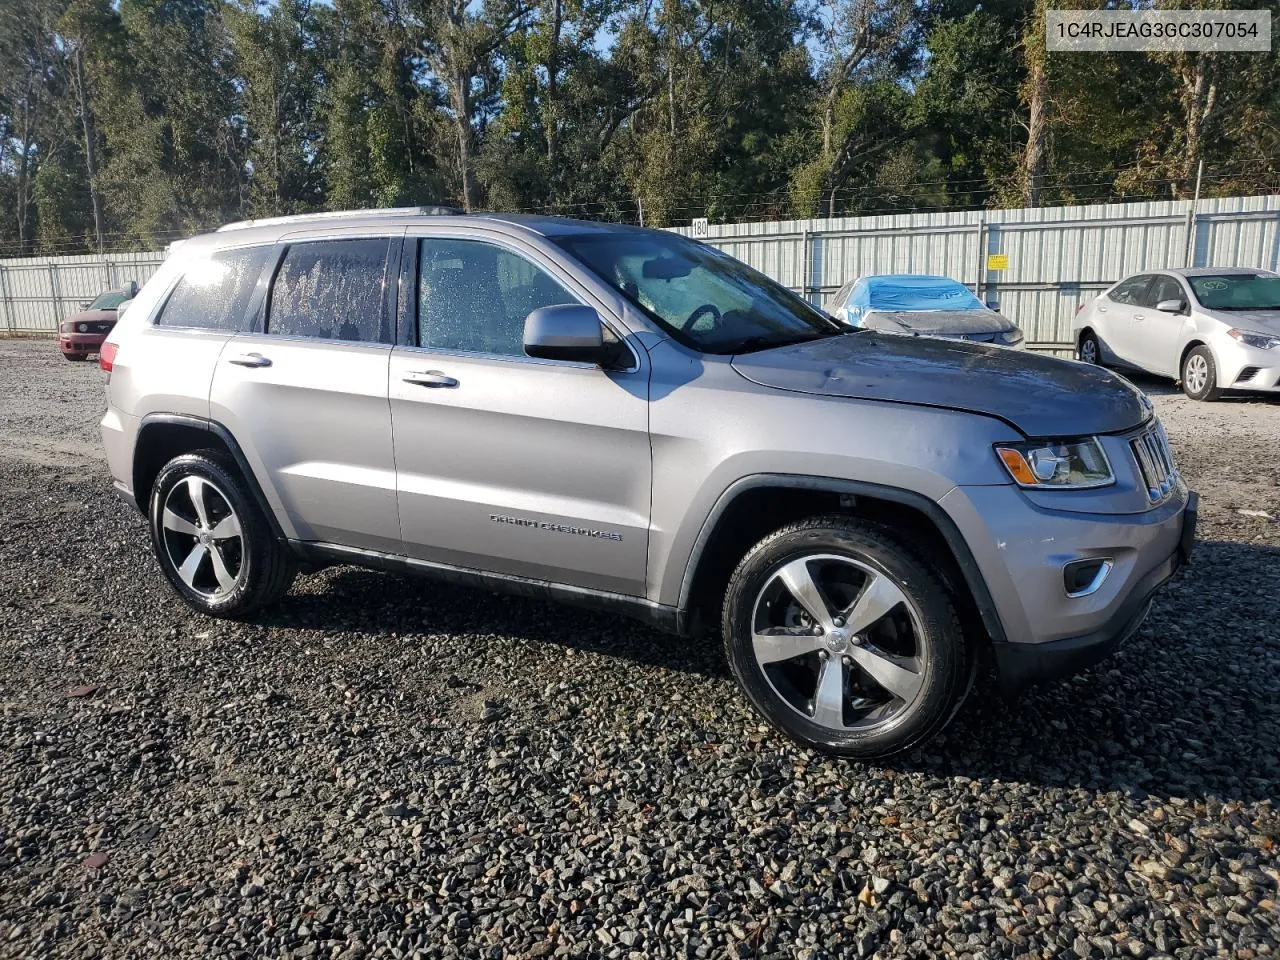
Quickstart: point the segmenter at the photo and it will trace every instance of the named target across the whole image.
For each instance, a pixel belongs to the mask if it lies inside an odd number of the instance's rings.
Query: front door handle
[[[407,383],[432,388],[452,388],[458,386],[458,380],[448,376],[440,371],[433,370],[429,371],[410,372],[403,377],[403,381]]]
[[[230,358],[228,362],[245,367],[256,368],[271,367],[272,361],[258,353],[253,352]]]

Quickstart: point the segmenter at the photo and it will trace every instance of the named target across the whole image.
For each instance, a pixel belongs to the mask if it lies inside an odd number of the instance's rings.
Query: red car
[[[101,345],[115,325],[120,305],[129,300],[136,294],[136,284],[131,281],[125,288],[102,293],[82,310],[61,322],[59,328],[59,348],[68,361],[83,361],[92,353],[97,353]]]

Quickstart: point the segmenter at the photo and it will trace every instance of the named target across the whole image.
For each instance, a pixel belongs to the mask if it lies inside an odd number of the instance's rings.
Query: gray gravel
[[[1247,400],[1197,407],[1150,382],[1186,474],[1206,494],[1197,562],[1164,593],[1135,642],[1095,671],[1008,703],[982,685],[942,741],[908,760],[877,768],[841,763],[800,751],[763,729],[742,705],[713,645],[688,644],[611,617],[344,568],[303,579],[279,609],[247,625],[201,619],[174,599],[149,555],[143,521],[110,495],[95,440],[103,377],[94,366],[66,364],[49,342],[0,342],[0,957],[610,957],[1124,957],[1280,955],[1280,815],[1280,523],[1238,511],[1280,512],[1280,402]]]

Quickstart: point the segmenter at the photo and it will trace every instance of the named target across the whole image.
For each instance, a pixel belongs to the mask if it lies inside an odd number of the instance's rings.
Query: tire
[[[86,353],[65,353],[64,351],[63,355],[66,360],[73,362],[81,362],[87,360],[88,354]]]
[[[1077,349],[1077,357],[1080,361],[1094,365],[1102,366],[1102,355],[1100,343],[1096,336],[1091,332],[1086,332],[1080,338]]]
[[[1194,348],[1184,357],[1181,372],[1181,386],[1186,396],[1196,401],[1214,401],[1220,398],[1223,392],[1217,384],[1216,365],[1211,351],[1207,346],[1201,345]]]
[[[299,570],[296,561],[276,537],[236,469],[218,450],[203,450],[175,457],[162,468],[152,487],[148,513],[153,549],[163,572],[182,599],[195,610],[212,616],[234,618],[277,602],[288,591]]]
[[[937,734],[953,716],[969,688],[973,663],[950,598],[937,576],[882,527],[839,515],[807,519],[775,531],[747,553],[730,579],[722,614],[725,649],[732,670],[750,702],[771,725],[802,745],[831,755],[872,760],[903,752]],[[791,587],[823,606],[828,622],[819,639],[813,632],[814,618]],[[816,601],[805,586],[803,572],[819,585]],[[837,618],[840,611],[850,615],[848,624]]]

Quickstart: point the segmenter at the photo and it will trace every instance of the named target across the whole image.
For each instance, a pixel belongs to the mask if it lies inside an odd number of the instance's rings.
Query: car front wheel
[[[180,596],[194,609],[213,616],[236,617],[277,601],[287,592],[297,574],[297,563],[279,542],[233,466],[218,451],[206,450],[175,457],[160,472],[152,488],[149,515],[153,548],[164,573]]]
[[[904,751],[936,734],[955,712],[968,688],[971,660],[949,596],[933,572],[881,527],[834,515],[806,520],[774,532],[749,552],[731,578],[723,610],[724,637],[730,666],[750,701],[773,726],[804,745],[830,754],[870,760]]]
[[[1215,401],[1221,396],[1222,390],[1218,387],[1216,367],[1212,353],[1206,346],[1200,345],[1191,350],[1184,359],[1181,374],[1181,382],[1184,393],[1191,399],[1201,401]]]

